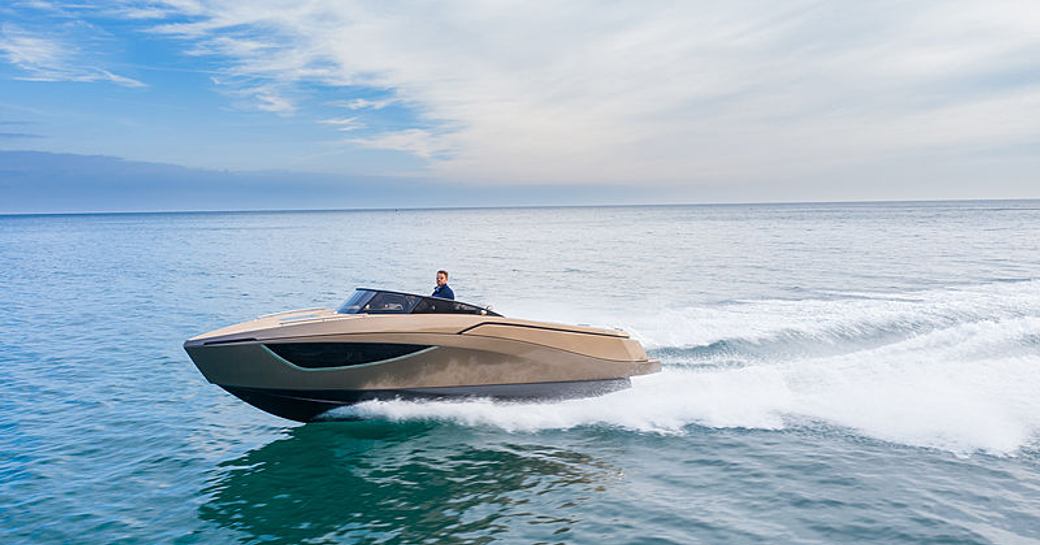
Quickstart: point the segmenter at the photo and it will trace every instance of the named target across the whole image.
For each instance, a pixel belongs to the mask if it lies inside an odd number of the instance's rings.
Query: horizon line
[[[257,213],[315,213],[348,212],[431,211],[541,209],[566,208],[629,208],[733,206],[798,205],[848,205],[940,203],[999,202],[1021,202],[1040,201],[1040,197],[1022,198],[970,198],[936,199],[796,201],[707,202],[695,203],[592,204],[494,205],[411,207],[310,208],[206,210],[153,210],[97,211],[36,212],[0,212],[0,217],[67,216],[140,215],[244,214]]]

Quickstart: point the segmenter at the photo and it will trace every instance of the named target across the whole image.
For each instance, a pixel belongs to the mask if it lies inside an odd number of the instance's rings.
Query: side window
[[[426,314],[430,313],[449,314],[484,314],[483,309],[463,303],[456,302],[448,300],[440,300],[427,298],[423,298],[415,307],[412,311],[413,314]]]
[[[482,309],[474,306],[463,303],[455,303],[452,313],[467,314],[482,314]]]
[[[415,314],[444,313],[448,312],[447,308],[449,306],[448,302],[424,298],[413,308],[412,313]]]
[[[363,312],[374,314],[402,314],[409,313],[415,304],[418,297],[409,295],[383,292],[376,294],[365,306]]]

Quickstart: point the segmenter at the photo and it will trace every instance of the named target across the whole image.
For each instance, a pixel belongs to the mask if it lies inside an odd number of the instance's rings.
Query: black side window
[[[448,306],[447,302],[429,299],[423,299],[416,305],[412,311],[413,314],[445,313]]]
[[[427,314],[431,313],[450,314],[484,314],[483,309],[470,305],[453,301],[428,298],[423,298],[412,310],[412,314]]]

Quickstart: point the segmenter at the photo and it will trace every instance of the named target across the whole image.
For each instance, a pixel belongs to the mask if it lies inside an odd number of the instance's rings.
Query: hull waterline
[[[329,411],[367,401],[410,400],[461,400],[469,398],[489,398],[502,401],[550,401],[594,397],[632,387],[628,377],[604,380],[546,383],[489,385],[391,390],[288,390],[225,386],[221,387],[241,400],[265,412],[287,419],[305,423],[314,421]],[[324,416],[321,420],[336,418]]]

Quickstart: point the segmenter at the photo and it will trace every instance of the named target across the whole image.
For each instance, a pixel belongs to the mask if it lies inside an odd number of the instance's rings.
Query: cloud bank
[[[534,186],[527,184],[500,184],[478,187],[427,179],[380,176],[356,176],[278,171],[256,171],[236,172],[186,168],[178,165],[124,160],[116,157],[28,151],[0,151],[0,214],[159,211],[199,211],[432,208],[477,206],[572,205],[628,203],[647,203],[636,188],[621,186],[591,186],[580,184],[558,184]]]
[[[834,173],[839,176],[901,162],[921,164],[952,157],[999,153],[1037,144],[1040,127],[1040,77],[1034,63],[1040,56],[1040,12],[1032,2],[726,2],[569,2],[565,4],[513,2],[359,3],[202,0],[148,3],[161,8],[150,32],[179,38],[196,54],[225,59],[226,77],[242,83],[238,91],[253,94],[262,108],[291,113],[298,87],[312,84],[373,91],[417,113],[411,126],[344,139],[346,145],[403,151],[427,160],[431,175],[456,180],[527,182],[671,182],[779,179]],[[360,113],[385,106],[385,102],[361,100],[341,104]]]

